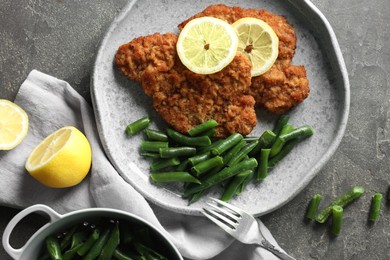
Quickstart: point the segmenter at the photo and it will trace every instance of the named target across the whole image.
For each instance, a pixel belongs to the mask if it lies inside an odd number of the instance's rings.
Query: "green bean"
[[[215,157],[209,159],[201,162],[192,167],[191,170],[196,176],[198,176],[206,172],[215,167],[216,167],[220,166],[224,164],[223,159],[223,158],[219,156],[215,156]]]
[[[276,139],[271,148],[270,155],[268,156],[273,157],[281,151],[286,141],[280,137],[294,130],[294,128],[292,125],[288,124],[286,124],[282,129],[280,132],[280,134]]]
[[[381,210],[381,206],[383,195],[380,193],[375,193],[372,198],[371,207],[370,211],[369,218],[370,221],[374,222],[378,221],[380,212]]]
[[[83,246],[83,242],[82,242],[78,244],[72,248],[71,248],[68,250],[63,254],[63,258],[61,259],[65,260],[69,260],[74,259],[75,256],[78,250]]]
[[[288,123],[290,117],[287,115],[282,115],[278,120],[273,130],[273,131],[277,137],[278,136],[280,135],[280,132],[284,126]]]
[[[160,172],[158,173],[152,173],[151,172],[150,177],[153,181],[157,183],[170,182],[187,182],[196,183],[200,184],[201,182],[196,178],[187,172]]]
[[[115,225],[115,226],[111,232],[109,237],[100,254],[99,259],[100,260],[107,260],[111,259],[112,256],[115,249],[116,249],[120,242],[120,234],[118,221]]]
[[[191,136],[197,136],[203,133],[212,129],[215,129],[213,128],[219,124],[214,120],[212,119],[209,120],[204,122],[203,123],[196,126],[189,130],[188,133]]]
[[[354,186],[351,190],[337,198],[328,206],[319,213],[316,218],[316,221],[320,223],[324,223],[331,213],[332,209],[332,207],[337,205],[343,207],[350,203],[354,200],[360,197],[364,192],[365,191],[363,187],[359,186]]]
[[[125,131],[128,136],[131,136],[136,134],[148,127],[151,123],[151,121],[149,117],[144,117],[132,123],[127,126]]]
[[[216,155],[220,155],[238,143],[243,139],[243,137],[242,135],[237,133],[234,133],[232,134],[221,142],[221,143],[212,149],[211,150],[212,154]]]
[[[100,228],[95,228],[92,233],[82,246],[77,250],[77,254],[80,256],[84,256],[90,250],[94,243],[98,240],[100,236],[101,230]]]
[[[84,241],[85,241],[87,236],[86,231],[82,231],[82,232],[75,233],[72,237],[71,249],[72,248],[73,248],[77,246]]]
[[[271,149],[261,149],[260,154],[259,166],[257,170],[257,174],[256,179],[258,181],[263,180],[267,177],[268,173],[268,164],[269,156]]]
[[[203,181],[200,185],[194,186],[184,191],[184,197],[188,197],[191,195],[200,191],[211,187],[222,182],[227,179],[243,171],[255,168],[257,166],[257,162],[255,158],[250,158],[232,166],[224,168],[223,170],[218,173],[214,175],[212,175]]]
[[[319,206],[320,202],[323,198],[323,196],[319,194],[315,194],[312,199],[309,206],[306,216],[308,219],[313,220],[315,219],[315,216]]]
[[[294,139],[294,140],[289,141],[285,144],[280,152],[276,155],[275,156],[268,160],[268,168],[272,168],[276,166],[289,152],[293,149],[298,142],[299,141],[298,139]]]
[[[176,171],[183,172],[181,171],[186,171],[186,169],[187,169],[189,165],[189,161],[188,160],[184,160],[176,167]]]
[[[338,236],[340,232],[342,223],[343,209],[341,206],[338,206],[336,205],[332,207],[332,220],[331,231],[334,235]]]
[[[257,146],[258,142],[259,141],[255,141],[251,142],[242,147],[239,151],[227,164],[229,166],[233,166],[231,165],[235,164],[240,161],[251,151]]]
[[[146,152],[142,152],[140,153],[143,157],[148,158],[156,159],[161,158],[159,153]]]
[[[190,198],[188,203],[189,205],[199,200],[202,196],[209,191],[209,189],[205,189],[205,190],[200,191],[192,195],[191,198]]]
[[[151,141],[147,141],[143,140],[141,143],[141,150],[145,152],[159,152],[159,149],[162,148],[167,148],[168,146],[168,142]]]
[[[77,230],[78,226],[73,226],[71,230],[67,232],[65,236],[60,243],[61,250],[63,250],[69,246],[71,242],[72,237],[76,230]]]
[[[269,130],[266,130],[258,139],[258,144],[249,154],[250,157],[255,157],[261,150],[262,149],[270,148],[270,147],[273,143],[275,141],[276,137],[275,133]]]
[[[168,137],[164,132],[156,130],[150,129],[149,128],[145,130],[145,134],[148,140],[153,141],[159,141],[166,142],[168,141]]]
[[[196,154],[196,148],[190,147],[167,147],[165,148],[161,148],[159,149],[160,157],[163,158],[181,157],[186,156],[192,156]]]
[[[135,247],[138,253],[145,257],[145,260],[168,260],[167,258],[150,248],[140,243],[135,243]]]
[[[253,179],[254,175],[253,169],[251,172],[242,183],[238,189],[237,188],[236,195],[237,195],[241,194],[249,183],[249,182]]]
[[[207,152],[193,156],[189,158],[188,159],[189,163],[193,166],[201,162],[211,158],[211,156],[210,152]]]
[[[211,151],[211,149],[215,147],[220,144],[220,143],[224,141],[223,139],[219,139],[217,140],[211,144],[207,146],[197,148],[197,154],[200,154]]]
[[[122,260],[134,260],[136,259],[132,257],[127,255],[121,251],[118,248],[114,250],[113,255],[115,259]]]
[[[229,182],[222,196],[221,195],[221,200],[226,202],[232,199],[235,194],[236,196],[236,193],[238,189],[240,186],[251,173],[253,173],[253,170],[246,170],[234,176]]]
[[[214,129],[211,129],[201,134],[204,136],[206,136],[210,137],[210,138],[215,136],[216,132],[217,131],[213,128]]]
[[[93,245],[84,258],[84,260],[91,260],[97,258],[100,254],[102,250],[108,239],[110,232],[110,228],[109,230],[108,228],[104,230],[101,235],[98,239]]]
[[[46,247],[52,260],[62,260],[62,256],[61,249],[60,245],[57,239],[54,236],[50,236],[46,238]]]
[[[243,147],[246,145],[246,141],[242,140],[239,142],[234,146],[227,151],[224,156],[223,159],[225,165],[229,163],[237,154],[241,149]]]
[[[310,126],[305,125],[295,129],[287,133],[284,133],[280,135],[280,138],[285,142],[296,138],[300,138],[312,136],[314,132],[314,129]]]
[[[151,167],[152,171],[156,171],[167,168],[167,167],[176,166],[180,164],[180,160],[178,158],[174,157],[173,158],[163,159],[159,159],[153,162],[150,167]]]
[[[211,141],[209,137],[207,136],[189,137],[182,134],[171,129],[167,129],[167,133],[170,138],[174,141],[179,144],[190,146],[198,147],[199,146],[207,146],[211,144]]]

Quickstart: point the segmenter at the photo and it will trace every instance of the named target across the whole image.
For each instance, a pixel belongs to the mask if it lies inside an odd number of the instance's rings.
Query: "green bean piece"
[[[274,167],[292,150],[299,141],[298,139],[294,139],[294,140],[289,141],[285,144],[280,152],[276,155],[270,159],[268,161],[268,166],[269,170]]]
[[[305,125],[297,128],[287,133],[284,133],[280,135],[280,138],[286,142],[287,141],[297,138],[303,138],[312,136],[314,133],[314,129],[310,126]]]
[[[151,122],[150,118],[146,116],[130,124],[126,127],[125,131],[128,136],[131,136],[136,134],[140,132],[146,128],[151,124]]]
[[[159,171],[159,170],[174,166],[176,166],[180,164],[180,160],[176,157],[172,157],[174,158],[163,159],[159,159],[153,162],[150,167],[152,171]]]
[[[239,187],[236,192],[236,195],[238,195],[242,193],[245,189],[251,180],[253,179],[254,175],[254,171],[252,170],[251,172],[245,179]]]
[[[198,147],[197,150],[197,154],[200,154],[211,151],[211,149],[215,147],[220,144],[220,143],[224,141],[224,139],[219,139],[215,141],[211,144],[207,146],[202,147]]]
[[[345,207],[345,206],[361,196],[364,192],[365,191],[363,187],[359,186],[356,186],[344,194],[335,199],[333,202],[319,213],[316,218],[316,221],[323,224],[332,212],[332,207],[337,205],[338,206]]]
[[[280,135],[280,132],[284,126],[288,123],[290,117],[288,116],[290,115],[282,115],[278,120],[273,130],[273,131],[277,137],[278,136]]]
[[[259,166],[257,170],[257,174],[256,179],[258,181],[264,180],[267,177],[268,173],[268,164],[269,156],[271,149],[261,149],[260,154]]]
[[[159,152],[159,149],[162,148],[167,148],[168,146],[168,142],[151,141],[147,141],[143,140],[141,143],[141,150],[145,152]]]
[[[71,249],[79,245],[79,244],[84,242],[87,238],[87,236],[86,231],[82,231],[82,232],[75,233],[72,237]]]
[[[184,135],[171,129],[167,129],[167,133],[169,137],[170,138],[174,141],[179,144],[190,146],[198,147],[201,146],[201,147],[210,145],[211,144],[211,140],[208,136],[204,136],[190,137]]]
[[[220,166],[224,164],[223,159],[223,158],[219,156],[215,156],[215,157],[209,159],[201,162],[192,167],[191,170],[196,176],[198,176],[206,172],[215,167],[216,167]]]
[[[255,141],[251,142],[242,147],[239,151],[227,164],[229,166],[231,166],[239,162],[251,151],[257,146],[258,142],[259,141]]]
[[[135,243],[135,247],[138,253],[145,257],[145,260],[149,260],[147,259],[154,260],[168,260],[167,258],[150,248],[140,243]]]
[[[193,156],[189,158],[188,159],[189,163],[193,166],[203,161],[207,160],[211,158],[211,154],[210,152],[207,152]]]
[[[48,236],[45,241],[46,243],[46,247],[48,251],[51,258],[51,259],[56,260],[62,260],[62,256],[61,249],[60,245],[57,239],[53,236]]]
[[[122,260],[134,260],[137,258],[129,256],[124,253],[117,248],[117,249],[114,250],[113,255],[115,259]]]
[[[218,173],[210,176],[204,180],[202,182],[200,185],[192,186],[184,191],[184,197],[188,197],[193,194],[205,189],[207,189],[222,182],[227,179],[243,171],[252,169],[256,167],[257,165],[257,160],[254,158],[250,158],[248,159],[240,162],[230,167],[227,167],[223,169]]]
[[[221,195],[221,200],[226,202],[232,199],[235,194],[236,196],[236,193],[238,189],[240,186],[251,173],[253,173],[253,170],[246,170],[236,175],[231,179],[226,187],[224,192],[222,196]]]
[[[70,260],[75,258],[73,257],[75,257],[78,250],[83,246],[83,242],[82,242],[78,244],[72,248],[68,250],[63,254],[63,258],[61,259],[66,260]]]
[[[286,141],[280,137],[283,135],[289,133],[294,130],[294,127],[292,125],[288,124],[286,124],[282,129],[280,132],[280,134],[275,140],[275,141],[271,147],[270,155],[268,156],[273,157],[281,151]]]
[[[142,152],[140,153],[143,157],[148,158],[156,159],[160,158],[160,154],[158,153],[146,152]]]
[[[100,228],[95,228],[92,233],[82,246],[77,250],[77,254],[80,256],[84,256],[90,250],[94,243],[98,240],[100,236],[101,230]]]
[[[212,154],[216,155],[220,155],[238,143],[243,139],[243,137],[242,135],[237,133],[234,133],[232,134],[221,142],[220,144],[215,147],[211,149]]]
[[[379,216],[380,214],[382,201],[383,195],[380,193],[375,193],[372,198],[371,207],[369,216],[369,220],[373,222],[377,222],[379,220]]]
[[[153,181],[157,183],[174,182],[188,182],[200,184],[201,182],[196,178],[187,172],[159,172],[157,173],[152,173],[151,172],[150,177]]]
[[[192,195],[190,199],[189,200],[188,205],[189,205],[199,200],[202,196],[209,191],[209,189],[205,189],[205,190],[200,191]]]
[[[188,170],[186,169],[189,168],[189,164],[190,164],[188,160],[184,160],[176,167],[176,171],[181,172]]]
[[[315,219],[316,213],[321,200],[323,199],[323,196],[319,194],[315,194],[312,198],[312,199],[308,208],[308,210],[306,216],[308,219],[313,220]]]
[[[242,140],[239,142],[234,146],[227,151],[223,157],[224,164],[227,165],[237,154],[241,149],[243,147],[246,145],[246,141]]]
[[[84,258],[84,260],[91,260],[97,258],[100,254],[109,237],[110,231],[111,230],[107,228],[102,232],[100,237],[98,239],[93,245]]]
[[[266,130],[258,139],[258,144],[248,155],[251,157],[256,157],[256,156],[261,150],[262,149],[270,148],[271,146],[274,142],[276,138],[276,134],[269,130]]]
[[[192,147],[167,147],[165,148],[161,148],[159,149],[159,153],[161,158],[184,157],[192,156],[196,154],[196,148]]]
[[[65,237],[61,240],[60,244],[61,250],[64,250],[65,249],[70,245],[73,234],[75,233],[78,227],[77,225],[76,225],[72,227],[71,230],[66,233]]]
[[[217,131],[213,128],[214,129],[211,129],[203,133],[202,134],[202,135],[210,137],[210,138],[215,136],[216,132]]]
[[[332,219],[331,232],[336,236],[338,236],[340,233],[342,223],[343,209],[341,206],[336,205],[332,207]]]
[[[148,128],[146,129],[145,130],[145,134],[148,140],[153,141],[157,141],[166,142],[168,141],[168,137],[164,132]]]
[[[107,241],[102,250],[98,259],[101,260],[108,260],[112,258],[113,253],[119,244],[120,242],[120,234],[119,225],[118,221],[115,225],[115,226],[111,232],[109,237]]]
[[[218,124],[215,120],[211,119],[210,120],[203,122],[203,123],[196,126],[189,130],[188,133],[191,136],[197,136],[201,134],[210,130],[214,129]]]

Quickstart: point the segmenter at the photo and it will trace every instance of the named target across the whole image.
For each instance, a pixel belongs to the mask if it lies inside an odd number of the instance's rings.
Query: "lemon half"
[[[238,43],[238,38],[234,30],[231,25],[224,21],[213,17],[202,17],[191,20],[182,30],[179,36],[177,44],[177,52],[180,59],[185,66],[194,73],[201,74],[211,74],[220,71],[230,63],[236,55]]]
[[[18,145],[25,137],[28,131],[28,116],[24,110],[20,107],[14,103],[8,100],[0,99],[0,150],[8,150],[12,149]]]
[[[84,134],[74,127],[70,126],[66,126],[54,132],[44,139],[32,152],[28,158],[24,168],[36,179],[44,185],[55,188],[61,188],[70,187],[80,183],[88,173],[91,165],[92,155],[90,144]]]
[[[248,17],[237,20],[232,26],[235,29],[239,39],[238,50],[246,55],[250,60],[252,64],[252,68],[251,73],[252,77],[263,74],[271,68],[278,56],[278,49],[279,39],[271,27],[262,20]]]

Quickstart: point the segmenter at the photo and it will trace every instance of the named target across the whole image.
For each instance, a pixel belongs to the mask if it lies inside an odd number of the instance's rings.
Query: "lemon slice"
[[[232,26],[235,29],[239,39],[238,50],[246,55],[250,60],[252,64],[252,68],[251,73],[252,77],[263,74],[271,68],[278,56],[278,49],[279,39],[271,27],[262,20],[248,17],[237,20]]]
[[[32,152],[28,158],[24,168],[36,179],[43,184],[50,187],[59,188],[71,187],[81,182],[88,173],[91,165],[91,147],[85,135],[76,128],[71,126],[67,126],[60,129],[51,134],[42,141]]]
[[[0,150],[8,150],[12,149],[18,145],[25,137],[28,131],[28,116],[24,110],[20,107],[14,103],[8,100],[0,99]]]
[[[224,21],[213,17],[202,17],[191,20],[182,30],[179,36],[177,44],[177,49],[178,55],[183,64],[190,70],[195,73],[202,74],[211,74],[220,71],[230,63],[236,55],[238,42],[238,38],[234,30],[231,25]]]

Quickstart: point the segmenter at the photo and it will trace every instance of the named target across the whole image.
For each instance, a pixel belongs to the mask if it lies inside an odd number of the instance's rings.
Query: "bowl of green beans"
[[[117,259],[121,260],[136,259],[178,260],[183,259],[178,250],[165,234],[150,223],[133,214],[124,211],[106,208],[93,208],[78,210],[62,215],[45,205],[38,204],[25,209],[17,214],[8,224],[4,231],[2,240],[3,246],[7,253],[14,259],[27,260],[37,259],[41,260],[46,259]],[[9,242],[12,231],[19,222],[28,215],[33,213],[41,213],[48,216],[49,221],[31,236],[24,246],[18,249],[13,248]]]

